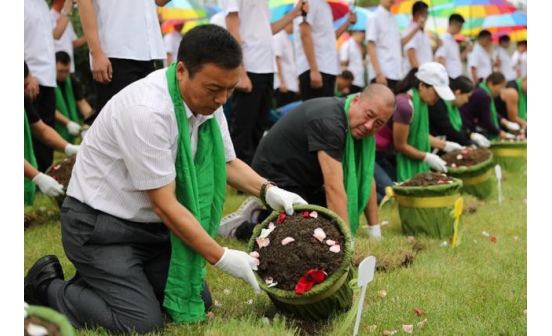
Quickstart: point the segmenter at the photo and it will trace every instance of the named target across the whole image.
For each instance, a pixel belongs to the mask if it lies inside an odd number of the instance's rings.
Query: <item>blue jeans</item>
[[[385,189],[387,186],[391,186],[393,185],[393,181],[384,169],[376,162],[375,164],[374,171],[374,177],[376,184],[377,200],[378,204],[379,204],[385,195]]]

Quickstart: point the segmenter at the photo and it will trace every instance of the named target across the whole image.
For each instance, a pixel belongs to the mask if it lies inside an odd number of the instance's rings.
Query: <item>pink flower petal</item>
[[[333,246],[336,245],[336,242],[332,240],[328,240],[330,239],[326,240],[326,244],[329,246]]]
[[[484,231],[483,230],[482,235],[486,237],[490,237],[490,234],[488,232]]]
[[[268,226],[269,229],[273,230],[275,228],[275,224],[272,222],[270,222]]]
[[[214,305],[217,307],[222,307],[222,303],[218,302],[220,301],[214,300]]]
[[[269,277],[265,278],[265,283],[268,285],[272,283],[273,283],[273,279],[272,277]]]
[[[408,236],[407,238],[408,242],[413,243],[415,239],[415,237],[413,236]]]
[[[210,319],[214,318],[215,316],[214,312],[210,311],[206,314],[206,316],[209,320]]]
[[[288,237],[284,238],[281,242],[281,244],[285,246],[286,245],[294,241],[295,241],[295,239],[291,237]]]
[[[514,240],[517,241],[519,240],[519,237],[518,236],[514,236]]]
[[[387,330],[383,330],[383,333],[381,333],[385,336],[391,336],[396,334],[397,333],[399,332],[396,330],[389,331]]]
[[[313,211],[308,215],[313,218],[317,218],[318,217],[318,213],[315,211]]]
[[[250,252],[249,255],[254,258],[259,258],[260,256],[260,254],[256,251],[252,251],[254,252]]]
[[[403,331],[407,333],[412,333],[414,329],[414,326],[412,325],[403,325],[402,328]]]
[[[321,242],[326,238],[326,234],[322,228],[316,228],[314,231],[314,232],[313,236]]]
[[[378,296],[381,296],[379,297],[383,298],[387,296],[387,292],[385,290],[381,290],[377,292]]]
[[[383,220],[385,221],[381,221],[380,225],[383,226],[385,226],[389,224],[389,221]]]
[[[272,282],[272,283],[267,285],[268,288],[274,287],[278,285],[278,283],[276,282]]]
[[[340,252],[340,245],[335,245],[330,247],[330,251],[336,253]]]
[[[308,211],[304,211],[301,215],[304,219],[305,218],[309,217],[309,212]]]
[[[265,247],[269,245],[270,241],[268,237],[263,237],[265,238],[257,238],[256,241],[259,247],[260,248],[261,248]]]
[[[427,322],[427,318],[417,323],[417,327],[421,329],[422,328],[424,327]]]

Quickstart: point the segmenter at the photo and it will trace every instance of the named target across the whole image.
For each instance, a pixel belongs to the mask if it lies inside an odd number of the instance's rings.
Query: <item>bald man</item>
[[[348,190],[343,181],[351,158],[347,154],[347,143],[349,135],[354,146],[361,146],[365,139],[374,140],[374,135],[391,117],[395,108],[395,97],[389,88],[381,84],[372,84],[361,93],[342,98],[317,98],[304,102],[276,123],[261,141],[253,160],[252,166],[255,171],[281,187],[301,195],[308,203],[326,207],[338,214],[351,227],[353,235],[358,227],[358,216],[351,212],[349,201],[356,191]],[[369,225],[368,232],[370,236],[377,238],[382,237],[378,218],[376,192],[372,177],[373,173],[375,146],[367,145],[355,155],[356,162],[367,162],[366,166],[371,168],[369,176],[359,177],[356,186],[357,191],[364,188],[364,196],[355,197],[358,201],[359,212],[364,212]],[[231,237],[235,235],[247,239],[248,234],[244,235],[240,234],[244,227],[238,228],[243,222],[256,223],[262,219],[251,218],[260,205],[247,200],[238,212],[223,218],[219,232],[221,236]]]

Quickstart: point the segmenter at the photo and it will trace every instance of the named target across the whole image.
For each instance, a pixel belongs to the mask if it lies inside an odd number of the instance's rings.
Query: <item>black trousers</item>
[[[45,124],[53,128],[55,127],[55,115],[56,103],[55,88],[39,85],[39,94],[33,102],[33,106],[40,117]],[[44,144],[34,137],[33,138],[33,145],[35,156],[36,157],[39,171],[44,172],[53,164],[53,149]]]
[[[68,195],[62,205],[61,217],[62,242],[66,254],[77,270],[78,276],[70,281],[54,280],[48,287],[48,305],[67,316],[70,322],[77,328],[88,326],[101,326],[112,332],[129,332],[133,330],[139,333],[145,333],[162,328],[163,322],[161,307],[163,301],[165,284],[167,279],[171,253],[169,230],[163,223],[137,223],[124,220],[96,210]],[[206,285],[202,296],[208,309],[211,304],[211,298]]]
[[[311,87],[310,76],[310,70],[307,70],[299,76],[301,96],[301,100],[306,101],[313,98],[326,97],[333,97],[335,93],[336,76],[323,73],[321,73],[322,77],[322,87],[318,89],[314,89]]]
[[[292,91],[288,91],[284,93],[280,92],[281,91],[277,88],[274,92],[275,107],[278,108],[293,102],[297,101],[299,98],[297,94],[297,92]]]
[[[398,80],[394,80],[387,78],[387,84],[388,82],[387,86],[393,91],[396,86],[397,85],[399,81]],[[371,85],[372,84],[376,83],[376,79],[375,78],[370,81]]]
[[[140,61],[127,59],[109,58],[113,71],[112,79],[110,83],[106,84],[102,84],[95,81],[97,96],[96,107],[96,111],[101,112],[101,110],[110,99],[116,94],[128,85],[140,79],[145,77],[156,69],[154,60],[146,61]]]
[[[255,152],[264,132],[268,127],[270,111],[272,104],[273,81],[274,73],[260,74],[246,72],[252,84],[252,91],[249,93],[238,91],[234,91],[232,98],[232,109],[231,116],[232,120],[230,133],[237,157],[250,166]]]

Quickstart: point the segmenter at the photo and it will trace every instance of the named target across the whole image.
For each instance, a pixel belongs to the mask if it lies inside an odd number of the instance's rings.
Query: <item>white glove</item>
[[[473,133],[470,134],[470,139],[475,142],[477,146],[482,147],[490,147],[490,141],[484,136],[482,134],[473,132]]]
[[[508,121],[506,124],[506,128],[511,131],[519,131],[520,129],[520,125],[514,122],[512,122]]]
[[[438,171],[447,172],[446,163],[446,162],[436,155],[431,153],[426,153],[426,155],[423,161],[429,164],[431,168]]]
[[[221,259],[213,266],[230,275],[244,280],[252,286],[256,293],[261,293],[261,290],[253,272],[253,270],[257,270],[257,266],[255,265],[254,258],[242,251],[225,248],[225,251]]]
[[[71,135],[75,136],[79,135],[81,128],[81,127],[78,123],[71,121],[70,120],[66,126],[66,127],[68,131]]]
[[[464,148],[464,147],[457,143],[453,142],[446,141],[444,149],[445,152],[450,152],[456,150],[460,150]]]
[[[66,155],[70,155],[77,154],[78,151],[80,147],[80,145],[75,145],[69,144],[65,147],[65,151],[64,149]]]
[[[36,176],[32,180],[38,187],[43,193],[49,196],[54,197],[64,194],[63,186],[50,176],[42,173],[40,173]]]
[[[515,139],[516,137],[516,136],[510,133],[505,132],[505,136],[503,136],[507,139]]]
[[[277,211],[281,211],[285,210],[288,215],[292,215],[294,213],[293,206],[295,204],[308,204],[305,200],[298,195],[279,188],[275,186],[271,186],[266,192],[266,201],[269,206],[273,209]]]

